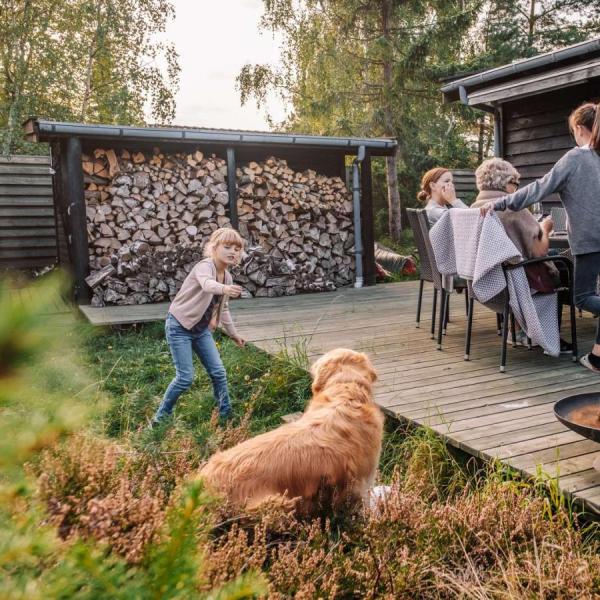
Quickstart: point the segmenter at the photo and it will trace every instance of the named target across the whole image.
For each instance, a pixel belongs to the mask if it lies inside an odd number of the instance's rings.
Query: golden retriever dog
[[[334,508],[346,503],[365,500],[374,480],[381,449],[384,419],[382,412],[373,402],[372,387],[377,375],[369,359],[365,354],[347,349],[340,348],[328,352],[314,363],[311,369],[313,395],[302,417],[296,421],[255,437],[214,455],[200,471],[208,489],[225,495],[236,507],[252,509],[267,501],[295,508],[299,513],[309,514],[321,507],[325,501]]]

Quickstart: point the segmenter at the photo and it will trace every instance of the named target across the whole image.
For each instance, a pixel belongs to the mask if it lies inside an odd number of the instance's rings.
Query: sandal
[[[589,354],[586,354],[580,358],[579,362],[584,366],[590,370],[596,373],[600,373],[600,369],[596,367],[591,363],[589,358]]]

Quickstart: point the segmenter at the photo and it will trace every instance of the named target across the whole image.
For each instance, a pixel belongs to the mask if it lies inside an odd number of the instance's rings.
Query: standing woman
[[[505,196],[493,202],[486,203],[480,210],[484,214],[491,210],[501,211],[506,210],[518,211],[554,193],[559,193],[568,216],[569,226],[568,236],[575,264],[575,300],[578,308],[600,316],[600,297],[597,293],[597,284],[600,273],[600,104],[585,103],[573,111],[569,118],[569,126],[577,146],[566,153],[544,177],[511,194]],[[600,374],[600,324],[599,320],[595,344],[591,352],[580,359],[581,364],[591,370]]]
[[[425,208],[430,227],[434,225],[449,208],[468,208],[456,195],[451,171],[442,167],[437,167],[428,171],[423,175],[421,183],[421,189],[417,195],[417,199],[422,202],[427,202]]]
[[[170,306],[165,325],[166,338],[169,345],[176,373],[165,393],[161,404],[152,421],[153,426],[171,414],[180,395],[190,388],[194,379],[193,352],[197,355],[212,381],[215,400],[221,418],[227,418],[232,415],[226,373],[212,333],[221,323],[226,333],[242,348],[245,343],[236,330],[228,308],[228,297],[240,297],[243,288],[233,284],[232,276],[227,269],[239,263],[244,242],[237,231],[223,227],[213,232],[204,250],[205,258],[192,268]]]

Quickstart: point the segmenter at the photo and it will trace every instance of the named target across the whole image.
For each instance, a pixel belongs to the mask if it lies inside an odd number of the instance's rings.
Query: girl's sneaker
[[[522,330],[519,330],[516,334],[516,343],[518,346],[529,347],[528,341],[526,333]],[[536,347],[539,345],[532,343],[531,348]]]

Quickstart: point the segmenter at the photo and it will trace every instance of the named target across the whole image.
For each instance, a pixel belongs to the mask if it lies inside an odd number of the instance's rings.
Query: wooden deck
[[[453,296],[451,304],[451,321],[442,352],[438,351],[429,333],[432,294],[426,290],[421,329],[414,328],[418,282],[406,282],[356,290],[352,289],[331,293],[279,298],[234,301],[231,306],[239,329],[246,339],[271,353],[284,347],[306,349],[312,361],[331,348],[342,346],[368,352],[380,374],[375,400],[390,415],[431,427],[453,445],[471,454],[485,459],[498,458],[529,474],[536,474],[539,465],[551,476],[559,475],[562,490],[584,501],[590,510],[600,512],[600,473],[592,469],[593,460],[600,455],[600,446],[567,429],[554,418],[553,404],[566,395],[600,390],[600,377],[572,362],[570,355],[557,359],[544,356],[541,349],[509,348],[506,374],[499,373],[500,338],[496,334],[495,315],[481,306],[475,308],[471,361],[463,361],[465,322],[463,297]],[[136,322],[165,318],[167,304],[96,309],[83,308],[92,323]],[[577,318],[580,353],[591,347],[596,323],[591,317]]]
[[[48,302],[45,308],[44,314],[48,316],[63,316],[67,317],[75,313],[75,310],[72,304],[67,303],[57,292],[51,298],[47,298]],[[10,289],[9,292],[10,296],[26,304],[31,303],[34,299],[34,288],[27,286]]]

